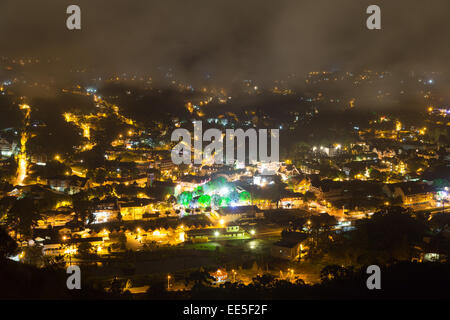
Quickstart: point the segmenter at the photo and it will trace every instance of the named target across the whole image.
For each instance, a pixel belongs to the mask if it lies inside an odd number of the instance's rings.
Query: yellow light
[[[225,223],[224,219],[220,219],[219,223],[220,225],[224,225]]]

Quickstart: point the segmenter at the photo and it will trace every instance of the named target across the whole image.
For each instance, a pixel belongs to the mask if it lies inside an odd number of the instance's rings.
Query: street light
[[[236,272],[233,268],[232,272],[233,276],[233,282],[236,282]]]
[[[170,290],[170,281],[171,277],[169,274],[167,277],[168,285],[167,289]]]
[[[68,245],[66,243],[66,247],[68,246],[69,262],[69,266],[71,266],[71,261],[72,251],[71,246],[72,248],[72,244]],[[67,237],[66,236],[62,236],[64,237],[62,238],[65,243],[67,239]]]
[[[294,275],[294,270],[292,269],[288,269],[290,276],[292,282]]]

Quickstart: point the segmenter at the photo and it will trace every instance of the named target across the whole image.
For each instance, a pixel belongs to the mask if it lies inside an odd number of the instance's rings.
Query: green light
[[[244,191],[239,194],[239,201],[242,202],[247,202],[251,200],[251,197],[249,192],[245,191]]]
[[[199,204],[204,207],[207,207],[211,205],[211,197],[208,195],[201,195],[198,200]]]
[[[231,201],[232,200],[228,197],[221,197],[220,202],[220,206],[224,207],[225,206],[229,206],[229,205]]]
[[[182,204],[184,207],[188,207],[192,199],[192,193],[185,191],[180,194],[178,198],[178,203]]]

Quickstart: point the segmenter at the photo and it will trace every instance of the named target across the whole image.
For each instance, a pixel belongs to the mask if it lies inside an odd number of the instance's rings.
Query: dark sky
[[[308,71],[318,68],[335,68],[348,70],[366,67],[386,69],[449,70],[450,42],[450,0],[376,0],[298,0],[294,1],[270,0],[131,0],[124,1],[107,0],[42,0],[38,1],[10,0],[0,0],[0,54],[5,55],[57,57],[72,63],[94,65],[108,71],[136,70],[143,71],[162,65],[171,65],[188,77],[194,77],[209,72],[217,76],[234,77],[238,74],[251,74],[268,78],[291,72]],[[65,25],[66,9],[69,4],[78,4],[82,10],[82,31],[68,31]],[[378,4],[382,10],[382,31],[370,31],[365,28],[366,9],[369,4]]]

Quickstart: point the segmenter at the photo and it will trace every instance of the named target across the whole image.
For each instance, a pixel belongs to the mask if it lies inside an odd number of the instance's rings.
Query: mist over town
[[[0,4],[0,243],[0,298],[5,299],[128,299],[136,300],[261,299],[369,299],[448,298],[450,238],[450,135],[450,29],[448,25],[449,1],[381,1],[381,30],[366,29],[368,1],[200,1],[76,1],[81,10],[81,30],[66,29],[68,1],[4,1]],[[195,123],[202,123],[202,132],[215,128],[224,134],[229,130],[279,130],[278,161],[250,161],[248,153],[257,144],[248,139],[225,149],[246,154],[245,161],[221,162],[204,154],[194,162]],[[176,129],[187,129],[193,139],[187,150],[193,160],[175,164],[171,155],[178,142],[171,138]],[[378,265],[383,275],[383,290],[367,290],[367,268]],[[67,267],[78,266],[81,271],[81,291],[67,287]],[[200,139],[202,150],[210,143]],[[412,276],[416,286],[406,285]]]

